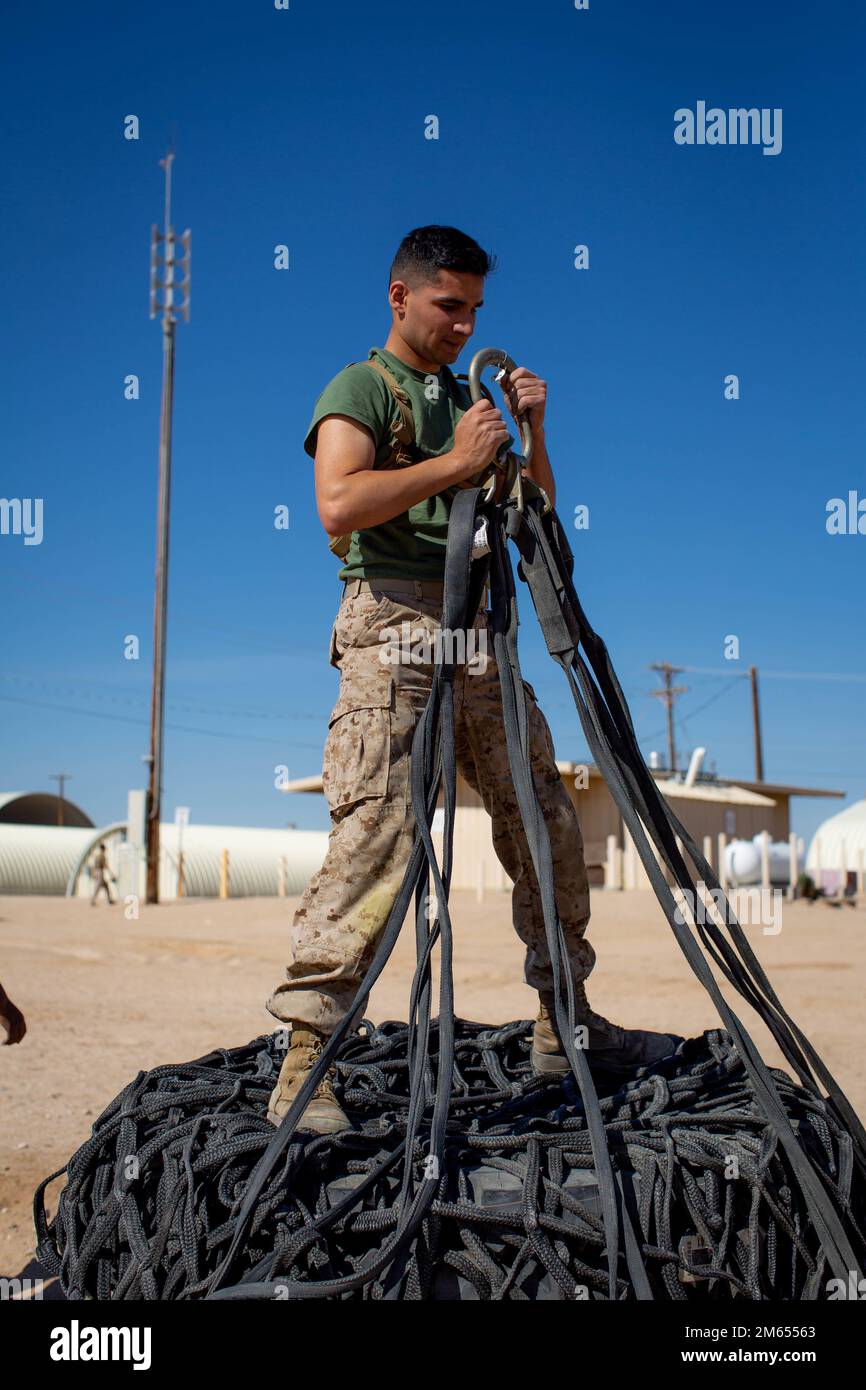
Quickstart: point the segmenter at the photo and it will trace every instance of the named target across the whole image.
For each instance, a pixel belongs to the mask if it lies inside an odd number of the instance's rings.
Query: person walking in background
[[[111,895],[109,884],[110,877],[116,884],[116,880],[108,868],[108,863],[105,851],[105,844],[101,843],[92,864],[92,868],[95,885],[91,899],[91,906],[95,905],[99,892],[104,888],[109,904],[113,904],[114,900]]]

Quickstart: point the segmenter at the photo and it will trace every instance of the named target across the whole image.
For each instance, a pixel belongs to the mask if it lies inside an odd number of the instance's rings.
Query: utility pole
[[[754,736],[755,764],[755,781],[760,782],[764,781],[762,743],[757,669],[754,665],[749,667],[749,674],[751,686]]]
[[[71,774],[62,773],[49,775],[49,780],[57,780],[59,784],[57,815],[57,825],[62,827],[64,825],[63,810],[65,781],[71,779]]]
[[[685,686],[673,686],[672,681],[673,676],[684,670],[665,662],[651,664],[650,668],[663,673],[664,683],[664,689],[648,692],[651,696],[662,699],[666,705],[667,713],[668,747],[669,768],[672,774],[677,771],[676,751],[674,738],[673,705],[675,698],[680,694],[686,692],[689,688]]]
[[[171,223],[171,174],[174,155],[171,148],[160,163],[165,172],[164,233],[153,224],[151,239],[150,316],[154,319],[161,312],[163,339],[163,371],[159,450],[159,477],[155,582],[152,705],[151,709],[150,772],[147,804],[146,855],[147,865],[145,902],[156,903],[159,899],[160,814],[163,777],[163,745],[168,564],[171,471],[171,452],[176,311],[189,323],[191,239],[190,229],[177,238]],[[175,282],[175,267],[181,267],[183,278]],[[159,280],[159,265],[164,269],[164,280]],[[183,296],[176,302],[175,296],[180,290]],[[178,241],[183,249],[178,255]]]

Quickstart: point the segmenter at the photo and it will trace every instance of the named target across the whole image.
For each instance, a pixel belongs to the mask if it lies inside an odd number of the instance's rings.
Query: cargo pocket
[[[340,670],[340,656],[341,652],[337,640],[337,622],[335,621],[331,633],[329,645],[329,664]]]
[[[388,793],[391,737],[391,714],[393,678],[389,673],[377,673],[373,676],[356,677],[342,692],[332,712],[324,753],[322,775],[324,792],[331,812],[344,812],[361,801],[386,798]]]

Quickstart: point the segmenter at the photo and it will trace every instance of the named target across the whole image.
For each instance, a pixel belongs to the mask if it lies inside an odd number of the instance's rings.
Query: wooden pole
[[[157,523],[157,544],[154,611],[153,672],[147,825],[147,870],[146,903],[159,902],[158,877],[161,801],[163,774],[165,674],[171,464],[171,427],[174,369],[174,321],[168,321],[163,324],[163,395],[161,413]]]
[[[668,662],[651,664],[650,669],[658,671],[662,674],[664,682],[664,689],[648,692],[653,696],[662,699],[665,704],[667,713],[668,749],[668,771],[672,777],[677,771],[677,760],[674,733],[673,706],[676,696],[687,691],[689,687],[672,685],[673,676],[679,673],[684,668],[677,668]]]
[[[763,757],[757,670],[756,666],[750,666],[749,673],[751,686],[753,721],[755,760],[755,780],[760,783],[764,780]]]
[[[57,811],[57,825],[61,827],[65,825],[64,818],[64,802],[65,782],[70,779],[71,775],[64,772],[60,772],[62,773],[49,775],[50,780],[57,780],[59,784]]]
[[[617,840],[615,835],[611,834],[606,837],[605,885],[607,890],[617,889],[621,886],[617,880],[616,871],[616,862]]]
[[[170,506],[176,310],[189,322],[190,232],[177,237],[171,222],[171,179],[174,154],[170,149],[160,164],[165,170],[164,212],[164,232],[161,237],[155,224],[152,230],[150,315],[153,319],[161,309],[163,352],[163,369],[160,423],[153,645],[153,674],[150,729],[149,776],[146,811],[146,875],[145,902],[159,902],[160,823],[163,780],[165,677]],[[159,280],[159,245],[162,241],[164,281]],[[175,271],[179,266],[187,273],[182,281],[175,281]],[[186,254],[178,255],[178,241]],[[185,291],[182,299],[175,298],[180,290]],[[162,290],[162,304],[157,302]]]
[[[622,879],[624,889],[631,891],[636,890],[638,886],[638,878],[637,871],[638,859],[635,844],[630,832],[624,828],[624,837]]]
[[[222,848],[220,858],[220,899],[227,899],[230,895],[230,865],[229,852],[228,848]]]
[[[789,897],[793,898],[795,895],[799,876],[798,853],[798,842],[796,833],[790,831],[789,838]]]

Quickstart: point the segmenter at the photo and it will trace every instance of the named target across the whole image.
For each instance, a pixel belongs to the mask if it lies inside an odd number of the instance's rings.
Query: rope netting
[[[385,1268],[366,1278],[362,1267],[395,1230],[410,1102],[406,1025],[363,1023],[345,1038],[337,1058],[335,1090],[355,1128],[332,1135],[295,1134],[260,1195],[232,1271],[235,1283],[215,1297],[295,1298],[303,1286],[357,1275],[341,1299],[608,1299],[604,1227],[586,1117],[575,1079],[540,1077],[529,1068],[530,1021],[491,1027],[458,1019],[447,1136],[441,1163],[426,1153],[423,1122],[409,1161],[415,1184],[435,1183],[435,1196],[414,1236]],[[285,1034],[278,1033],[189,1062],[141,1073],[100,1115],[87,1142],[70,1158],[55,1220],[47,1222],[43,1198],[53,1175],[38,1188],[35,1203],[40,1258],[72,1299],[201,1299],[226,1253],[251,1174],[274,1133],[265,1109],[284,1054]],[[826,1297],[827,1264],[800,1188],[766,1120],[729,1033],[715,1029],[682,1043],[671,1059],[622,1081],[593,1068],[616,1184],[642,1251],[654,1298],[669,1300],[799,1300]],[[771,1068],[787,1116],[853,1228],[864,1237],[864,1195],[856,1182],[851,1137],[820,1098]],[[433,1097],[439,1026],[434,1021],[425,1076],[428,1105]],[[617,1298],[636,1297],[624,1259],[619,1259]]]

